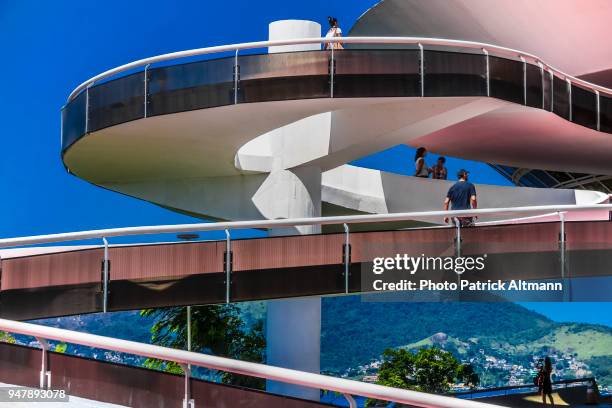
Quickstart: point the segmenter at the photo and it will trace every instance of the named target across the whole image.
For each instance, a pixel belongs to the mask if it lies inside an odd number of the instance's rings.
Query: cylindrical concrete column
[[[320,371],[321,298],[317,297],[269,301],[267,307],[266,335],[267,339],[267,364],[317,373]],[[267,202],[257,208],[266,208],[271,213],[286,214],[290,217],[304,217],[321,216],[321,169],[312,167],[304,167],[288,170],[272,171],[267,180],[265,191],[274,204]],[[273,22],[269,26],[269,40],[280,40],[296,38],[317,38],[321,36],[321,25],[315,22],[300,20],[285,20]],[[318,401],[320,397],[320,390],[271,381],[267,381],[266,389],[270,392]],[[316,50],[321,50],[320,44],[287,45],[268,48],[270,53]],[[320,227],[313,226],[294,229],[272,231],[270,235],[307,234],[320,232]],[[262,203],[265,193],[260,197],[254,197],[254,204]]]
[[[267,364],[304,371],[316,373],[320,373],[320,343],[321,321],[321,297],[316,297],[268,301],[267,308],[267,324],[266,328],[267,346]],[[267,381],[265,389],[269,392],[317,401],[320,399],[320,390],[273,381]]]
[[[275,300],[267,302],[267,323],[266,328],[267,350],[267,364],[316,373],[320,373],[321,300],[320,296],[297,299]],[[284,213],[291,214],[288,218],[321,216],[321,169],[313,167],[305,167],[281,172],[283,182],[274,182],[275,188],[268,188],[269,198],[280,204]],[[266,389],[270,392],[318,401],[320,397],[320,390],[271,381],[267,381]],[[269,234],[275,236],[320,233],[320,226],[305,226],[297,228],[272,230]],[[275,178],[274,171],[269,177]]]
[[[321,37],[321,24],[312,21],[302,20],[282,20],[269,23],[269,41],[280,40],[296,39],[303,38],[317,38]],[[320,50],[322,46],[318,43],[312,44],[289,45],[281,46],[273,46],[268,48],[268,53],[274,53],[298,51]]]

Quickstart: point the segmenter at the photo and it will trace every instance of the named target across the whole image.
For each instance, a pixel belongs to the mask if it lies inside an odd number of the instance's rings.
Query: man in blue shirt
[[[476,209],[477,205],[476,190],[474,185],[468,181],[468,173],[465,169],[461,169],[457,174],[458,180],[449,190],[444,202],[444,210],[448,211],[450,203],[452,210],[459,210]],[[474,217],[456,217],[461,227],[474,226]],[[447,224],[449,220],[447,216],[444,220]]]

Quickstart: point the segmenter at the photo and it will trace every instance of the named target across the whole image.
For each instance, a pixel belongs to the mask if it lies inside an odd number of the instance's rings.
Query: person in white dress
[[[328,16],[328,20],[330,27],[325,37],[326,38],[342,37],[342,31],[338,24],[338,20],[334,17]],[[325,49],[328,50],[332,49],[336,50],[340,49],[344,49],[342,43],[338,42],[334,43],[325,43]]]

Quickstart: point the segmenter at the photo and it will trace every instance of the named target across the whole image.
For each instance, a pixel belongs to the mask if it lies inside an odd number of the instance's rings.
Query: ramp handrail
[[[3,319],[0,319],[0,330],[23,335],[33,336],[44,341],[53,340],[86,346],[93,347],[173,362],[186,366],[190,365],[288,383],[308,387],[367,397],[375,399],[397,402],[422,407],[465,408],[479,408],[496,407],[492,405],[445,396],[395,388],[295,370],[187,351],[86,333]]]
[[[612,90],[572,76],[546,63],[536,56],[532,54],[518,50],[486,43],[449,39],[418,37],[380,37],[365,36],[361,37],[343,37],[327,38],[323,37],[251,42],[208,47],[169,53],[142,59],[108,70],[89,79],[78,86],[71,92],[68,98],[68,103],[82,91],[91,86],[96,82],[120,73],[159,62],[217,53],[278,46],[308,44],[328,44],[332,43],[355,44],[373,44],[422,45],[456,47],[474,49],[481,51],[494,52],[509,55],[516,58],[524,58],[534,64],[542,64],[543,68],[558,74],[571,83],[576,83],[595,91],[612,94]]]
[[[612,211],[612,204],[597,204],[595,205],[555,205],[497,208],[489,208],[469,210],[434,211],[342,216],[300,218],[288,219],[240,221],[147,226],[126,227],[32,236],[0,239],[0,248],[81,240],[124,236],[203,231],[240,229],[265,229],[315,225],[354,224],[376,222],[393,222],[411,220],[440,220],[446,217],[461,217],[502,216],[532,214],[545,215],[556,213],[603,210]]]

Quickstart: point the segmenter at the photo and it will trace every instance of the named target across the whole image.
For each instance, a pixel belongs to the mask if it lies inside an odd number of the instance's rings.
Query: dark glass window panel
[[[331,52],[327,51],[309,51],[245,56],[239,57],[240,74],[239,95],[239,102],[257,102],[330,97],[330,76],[329,67]]]
[[[596,181],[595,181],[583,185],[582,187],[587,190],[604,191],[605,189],[600,182]]]
[[[600,94],[600,130],[605,132],[612,133],[612,97],[608,97]]]
[[[583,173],[570,173],[571,176],[575,179],[579,179],[589,177],[591,177],[591,174]]]
[[[513,174],[515,170],[515,168],[506,166],[491,164],[489,165],[494,168],[496,170],[503,176],[511,180]]]
[[[532,171],[531,171],[527,173],[520,179],[522,183],[527,186],[541,188],[548,187],[548,185],[541,180],[538,176],[537,174]]]
[[[538,182],[534,183],[534,177],[528,174],[520,178],[519,183],[521,186],[530,187],[541,187]]]
[[[572,85],[572,122],[594,129],[597,129],[597,117],[596,96],[593,92],[574,85]]]
[[[553,82],[553,112],[562,117],[569,120],[569,101],[568,84],[565,80],[555,76]]]
[[[566,173],[564,172],[551,171],[548,171],[549,175],[551,176],[559,182],[557,183],[564,183],[571,180],[573,179]]]
[[[608,179],[606,180],[602,180],[602,183],[610,190],[612,190],[612,179]]]
[[[232,56],[228,58],[216,59],[152,69],[148,70],[148,97],[147,116],[151,116],[234,104],[234,66],[235,60]]]
[[[421,96],[420,79],[420,52],[416,50],[343,50],[334,54],[335,65],[334,82],[334,97],[383,97],[406,96]]]
[[[551,76],[549,71],[544,71],[543,79],[544,101],[544,109],[548,111],[552,111],[552,83]]]
[[[134,74],[114,80],[89,88],[89,118],[88,131],[92,132],[98,130],[114,125],[138,119],[144,117],[144,72]]]
[[[526,66],[527,96],[527,105],[532,107],[539,108],[543,108],[542,79],[542,71],[539,66],[528,64]]]
[[[513,176],[517,169],[518,168],[507,166],[498,166],[511,178]]]
[[[486,68],[484,55],[447,52],[441,51],[433,51],[429,50],[424,52],[425,90],[425,96],[486,96]]]
[[[497,57],[489,56],[490,96],[520,104],[524,104],[524,90],[523,63],[519,61],[515,61]]]
[[[544,187],[551,187],[557,184],[557,181],[549,175],[546,171],[540,170],[532,170],[531,173],[541,181]]]
[[[87,132],[85,128],[86,122],[86,92],[83,91],[67,104],[62,111],[62,149],[68,148],[71,144]]]

